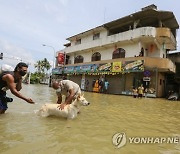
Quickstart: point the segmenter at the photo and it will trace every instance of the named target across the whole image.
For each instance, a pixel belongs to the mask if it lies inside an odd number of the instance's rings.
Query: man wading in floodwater
[[[52,86],[56,91],[58,98],[58,99],[57,103],[61,105],[57,108],[61,109],[65,109],[64,108],[67,104],[71,104],[74,99],[78,97],[79,94],[80,96],[81,92],[80,88],[78,84],[72,81],[68,80],[63,80],[59,82],[56,82],[56,81],[52,83]],[[62,102],[62,95],[66,96],[65,101],[66,102]]]
[[[7,103],[9,98],[7,97],[6,96],[6,92],[9,88],[11,92],[11,93],[16,96],[22,99],[31,104],[34,104],[33,100],[29,98],[24,97],[19,91],[22,89],[21,83],[22,85],[22,76],[24,76],[27,72],[28,65],[24,63],[20,62],[21,63],[18,63],[14,70],[15,71],[5,71],[0,74],[0,114],[2,114],[6,111],[8,107],[7,108]]]

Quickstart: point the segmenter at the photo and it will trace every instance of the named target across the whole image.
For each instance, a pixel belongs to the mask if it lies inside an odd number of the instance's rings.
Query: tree
[[[47,76],[47,72],[51,67],[50,63],[49,62],[45,57],[43,60],[41,60],[37,61],[35,65],[33,66],[38,70],[34,73],[32,73],[31,78],[30,80],[32,80],[29,82],[34,83],[38,83],[44,78]]]
[[[46,69],[48,71],[51,67],[50,63],[49,62],[45,57],[43,61],[42,60],[43,65],[42,63],[44,69]]]
[[[35,67],[36,69],[37,67],[37,72],[40,73],[42,72],[42,61],[38,60],[40,61],[36,61],[38,62],[34,65]]]
[[[38,62],[35,64],[35,68],[37,68],[37,72],[40,73],[45,73],[45,69],[47,72],[51,67],[50,63],[49,62],[45,57],[43,60],[36,61]]]

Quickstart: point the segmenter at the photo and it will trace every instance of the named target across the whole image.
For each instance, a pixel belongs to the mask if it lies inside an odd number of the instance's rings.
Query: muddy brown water
[[[95,93],[85,92],[85,97],[91,104],[85,107],[81,107],[81,112],[76,119],[70,120],[54,117],[43,118],[36,115],[35,111],[39,109],[44,103],[51,103],[56,102],[56,95],[54,90],[45,85],[23,85],[22,93],[33,98],[33,99],[37,104],[33,105],[29,104],[19,99],[14,97],[14,103],[9,103],[9,107],[5,115],[0,115],[0,153],[5,154],[9,153],[10,154],[14,153],[21,154],[47,154],[51,153],[54,154],[58,153],[77,154],[109,154],[113,153],[132,154],[141,154],[143,153],[148,154],[164,153],[162,154],[180,153],[180,143],[141,143],[137,140],[140,138],[147,137],[159,138],[178,137],[180,136],[180,101],[173,102],[162,99],[143,98],[139,99],[128,96],[99,94]],[[118,145],[113,144],[112,137],[117,133],[122,133],[122,132],[126,134],[127,141],[123,147],[118,148]],[[136,137],[136,141],[130,144],[128,138]]]

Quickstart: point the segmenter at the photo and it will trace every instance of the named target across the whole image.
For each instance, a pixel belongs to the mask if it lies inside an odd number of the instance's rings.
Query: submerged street
[[[8,109],[6,114],[0,116],[0,130],[1,134],[0,139],[0,153],[24,153],[33,154],[58,153],[118,153],[177,153],[180,149],[180,145],[175,143],[169,144],[165,143],[159,144],[131,144],[127,141],[126,145],[120,148],[113,144],[112,139],[114,134],[119,133],[125,133],[127,137],[169,137],[180,136],[179,130],[180,126],[179,120],[180,114],[180,107],[179,105],[180,101],[170,101],[163,99],[144,98],[140,99],[121,95],[110,95],[86,92],[85,93],[85,97],[91,104],[88,106],[81,106],[81,112],[76,119],[70,120],[54,117],[41,118],[34,113],[45,103],[55,103],[57,99],[55,91],[51,88],[45,85],[23,85],[22,93],[32,97],[37,104],[33,105],[27,103],[19,99],[14,97],[14,102],[8,104]],[[9,96],[13,96],[10,93]]]

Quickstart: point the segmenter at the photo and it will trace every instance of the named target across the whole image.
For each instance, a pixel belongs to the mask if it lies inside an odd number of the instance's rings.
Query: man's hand
[[[64,108],[67,104],[65,103],[60,104],[57,108],[60,110],[63,110]]]
[[[35,104],[35,103],[31,98],[27,98],[29,99],[26,99],[26,103],[27,102],[31,104]]]

